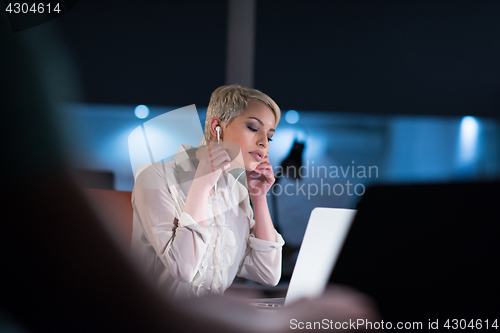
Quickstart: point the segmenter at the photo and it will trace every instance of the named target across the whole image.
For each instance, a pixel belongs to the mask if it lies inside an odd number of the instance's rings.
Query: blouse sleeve
[[[241,265],[237,275],[269,286],[273,286],[277,285],[281,277],[282,259],[282,246],[284,245],[284,241],[281,235],[276,232],[277,240],[276,242],[269,241],[256,238],[254,230],[255,221],[253,218],[253,212],[247,197],[245,207],[249,216],[251,229],[248,239],[248,248],[247,253]]]
[[[133,203],[134,209],[138,215],[146,237],[153,247],[157,255],[174,277],[182,282],[191,282],[199,268],[203,256],[207,249],[208,243],[212,234],[199,225],[188,213],[182,212],[177,220],[176,207],[164,177],[158,169],[150,167],[139,175],[134,188]]]

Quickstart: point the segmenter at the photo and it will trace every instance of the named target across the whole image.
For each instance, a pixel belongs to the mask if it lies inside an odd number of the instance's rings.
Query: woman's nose
[[[267,148],[268,145],[267,136],[263,139],[260,139],[258,142],[258,146],[260,146],[266,148]]]

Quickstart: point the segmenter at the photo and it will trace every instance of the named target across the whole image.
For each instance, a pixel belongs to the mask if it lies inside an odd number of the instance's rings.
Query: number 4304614
[[[459,320],[457,319],[448,319],[443,326],[448,329],[468,329],[466,328],[473,329],[498,329],[498,324],[496,318],[493,322],[489,322],[489,320],[480,320],[482,319],[472,320],[468,321],[464,319]]]
[[[41,3],[37,3],[39,4],[33,3],[30,7],[30,4],[26,3],[9,3],[6,9],[7,12],[16,14],[21,13],[38,13],[40,14],[45,12],[50,13],[54,12],[59,13],[61,12],[60,6],[58,1],[55,5],[48,3],[47,4]]]

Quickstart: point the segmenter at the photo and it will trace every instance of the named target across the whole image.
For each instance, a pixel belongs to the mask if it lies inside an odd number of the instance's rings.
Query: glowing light
[[[298,122],[300,118],[300,116],[298,112],[294,110],[289,110],[285,115],[285,120],[290,124],[294,124]]]
[[[468,163],[473,162],[476,156],[478,139],[479,129],[479,124],[476,118],[469,116],[465,116],[467,117],[462,118],[460,126],[460,161],[465,164]]]
[[[134,112],[135,116],[141,119],[143,119],[149,116],[149,109],[147,106],[143,105],[139,105],[135,108]]]

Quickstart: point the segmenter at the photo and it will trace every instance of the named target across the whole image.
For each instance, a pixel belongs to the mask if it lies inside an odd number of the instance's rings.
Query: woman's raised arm
[[[153,164],[139,175],[132,194],[132,203],[134,210],[134,234],[141,237],[142,232],[153,247],[157,255],[163,263],[170,271],[174,277],[182,282],[191,282],[198,269],[209,242],[211,236],[210,232],[201,226],[189,213],[183,212],[177,217],[175,204],[163,174]],[[141,249],[136,250],[136,247],[144,246],[139,239],[134,238],[132,247],[135,253],[142,253]],[[151,258],[139,258],[139,260],[151,260]]]

